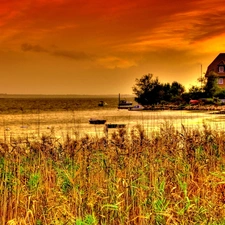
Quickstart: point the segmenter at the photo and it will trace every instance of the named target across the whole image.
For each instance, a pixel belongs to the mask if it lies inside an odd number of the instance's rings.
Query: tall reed
[[[164,123],[159,131],[147,135],[141,125],[133,127],[129,133],[124,129],[115,130],[110,137],[94,138],[87,135],[79,139],[74,139],[68,135],[62,142],[53,135],[47,136],[42,135],[40,139],[30,140],[26,138],[19,138],[9,143],[0,142],[0,224],[46,224],[90,224],[115,225],[184,224],[225,224],[225,210],[225,132],[217,132],[204,124],[201,130],[187,129],[183,126],[182,130],[178,131],[169,123]]]

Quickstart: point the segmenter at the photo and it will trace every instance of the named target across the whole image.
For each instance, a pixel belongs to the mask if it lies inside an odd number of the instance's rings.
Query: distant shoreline
[[[94,95],[76,94],[1,94],[0,92],[0,98],[118,98],[118,94],[102,95]],[[136,96],[129,94],[122,94],[123,98],[131,98]]]

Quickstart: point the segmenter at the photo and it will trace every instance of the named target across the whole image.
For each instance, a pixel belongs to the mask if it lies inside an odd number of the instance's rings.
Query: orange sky
[[[175,0],[171,1],[165,0],[44,0],[0,0],[0,70],[1,76],[0,93],[19,94],[132,94],[132,87],[135,83],[135,79],[141,77],[145,74],[151,73],[163,83],[177,81],[184,85],[188,89],[201,75],[201,64],[203,74],[207,67],[218,54],[225,51],[225,7],[224,0]]]

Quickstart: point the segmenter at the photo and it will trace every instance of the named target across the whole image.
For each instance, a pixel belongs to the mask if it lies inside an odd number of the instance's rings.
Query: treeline
[[[183,85],[176,81],[169,83],[161,83],[158,78],[159,77],[154,78],[153,74],[149,74],[143,75],[140,79],[136,79],[136,82],[132,89],[135,96],[135,101],[144,106],[150,105],[161,104],[166,104],[170,103],[178,105],[181,104],[187,104],[193,99],[204,99],[206,102],[211,103],[222,104],[222,100],[221,102],[220,99],[225,99],[225,88],[220,88],[218,85],[218,78],[216,74],[212,72],[207,78],[198,78],[199,85],[193,85],[187,92]]]

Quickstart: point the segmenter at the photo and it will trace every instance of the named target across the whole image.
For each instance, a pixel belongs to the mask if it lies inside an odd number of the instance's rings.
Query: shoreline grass
[[[157,132],[147,135],[141,125],[135,126],[129,133],[124,129],[118,129],[109,137],[94,138],[87,135],[79,139],[74,139],[69,136],[62,142],[53,136],[43,136],[38,140],[31,140],[24,138],[20,138],[9,143],[0,142],[0,224],[30,224],[43,225],[56,224],[95,225],[99,224],[106,225],[118,225],[181,224],[225,224],[225,132],[213,130],[205,124],[201,130],[187,129],[183,126],[182,131],[178,131],[171,125],[167,123]]]

